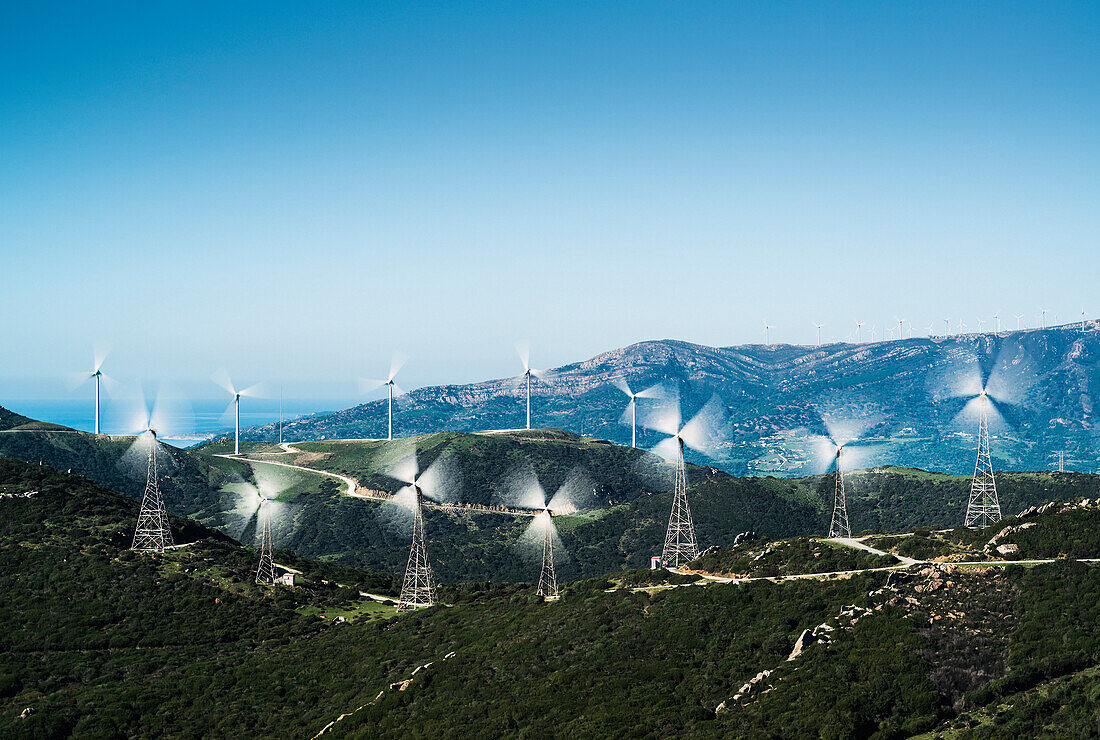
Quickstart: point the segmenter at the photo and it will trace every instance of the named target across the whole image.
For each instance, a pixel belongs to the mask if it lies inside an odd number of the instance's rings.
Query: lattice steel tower
[[[834,495],[834,504],[829,529],[828,538],[838,537],[850,538],[851,534],[846,506],[846,496],[844,484],[841,456],[841,449],[838,449],[836,455],[836,471]]]
[[[397,610],[401,612],[433,606],[436,598],[434,581],[425,544],[422,505],[423,494],[419,486],[414,484],[415,500],[413,536],[408,563]]]
[[[662,555],[662,564],[677,567],[698,557],[698,550],[693,523],[687,499],[686,470],[683,439],[676,437],[678,445],[674,499]]]
[[[273,555],[271,521],[271,499],[264,499],[261,505],[261,514],[263,518],[263,524],[261,537],[260,558],[256,574],[256,583],[272,585],[276,582],[275,568],[273,561]]]
[[[163,498],[160,490],[156,454],[159,443],[155,432],[150,429],[151,443],[148,463],[147,480],[131,550],[149,552],[162,552],[173,543],[168,517]]]
[[[542,567],[537,591],[538,595],[551,599],[557,598],[559,594],[557,585],[554,559],[553,540],[554,530],[552,520],[552,514],[548,509],[544,512],[547,518],[543,542]]]
[[[1002,519],[990,452],[990,440],[988,420],[988,406],[990,402],[984,390],[981,395],[977,458],[965,520],[965,527],[982,528]]]

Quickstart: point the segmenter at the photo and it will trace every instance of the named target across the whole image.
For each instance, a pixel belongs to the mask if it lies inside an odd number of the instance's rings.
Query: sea
[[[157,422],[168,429],[159,435],[163,441],[178,447],[186,448],[232,432],[234,427],[233,408],[222,398],[210,399],[191,399],[188,403],[176,404]],[[318,413],[332,412],[362,403],[363,399],[282,399],[281,408],[279,399],[259,398],[241,398],[241,429]],[[33,419],[53,423],[88,432],[94,431],[94,400],[75,399],[26,399],[0,400],[0,405],[14,412]],[[101,401],[101,432],[108,434],[133,434],[140,430],[134,429],[134,405],[124,403],[113,403],[109,397]]]

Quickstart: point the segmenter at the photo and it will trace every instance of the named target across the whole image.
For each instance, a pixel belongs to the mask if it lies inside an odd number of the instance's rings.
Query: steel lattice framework
[[[418,486],[414,486],[416,499],[414,513],[413,535],[409,558],[397,611],[401,612],[433,606],[436,598],[434,582],[424,538],[424,525],[422,511],[422,492]]]
[[[683,440],[677,437],[678,451],[675,475],[674,499],[662,555],[663,565],[677,567],[698,557],[698,550],[694,528],[687,498],[686,471]]]
[[[851,534],[846,506],[846,495],[845,491],[841,458],[841,452],[838,448],[836,455],[836,467],[833,511],[830,522],[828,538],[838,537],[850,538]]]
[[[149,552],[162,552],[168,547],[174,544],[169,524],[168,516],[160,489],[156,454],[159,443],[154,432],[149,432],[152,436],[148,463],[147,480],[131,550]]]
[[[271,526],[271,510],[270,501],[265,500],[262,504],[263,525],[261,537],[260,558],[256,574],[256,583],[272,585],[277,581],[273,559],[272,533]]]
[[[542,566],[537,593],[541,596],[552,599],[559,597],[554,560],[553,539],[554,530],[552,520],[552,514],[546,510],[547,519],[543,542]]]
[[[983,392],[980,412],[977,459],[965,519],[965,527],[983,528],[1001,519],[1001,512],[990,452],[990,440],[988,420],[988,399]]]

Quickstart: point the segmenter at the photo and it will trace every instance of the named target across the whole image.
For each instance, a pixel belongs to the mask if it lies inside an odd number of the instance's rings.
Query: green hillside
[[[247,443],[242,450],[250,459],[226,458],[232,447],[223,441],[191,450],[161,449],[172,456],[161,483],[170,509],[251,545],[256,537],[254,511],[238,509],[241,489],[275,478],[288,515],[275,522],[275,544],[302,555],[400,574],[407,559],[408,531],[380,501],[345,496],[346,483],[321,471],[353,478],[362,490],[390,493],[402,485],[385,473],[415,445],[422,470],[442,456],[448,458],[447,501],[485,507],[511,503],[509,480],[529,467],[550,494],[579,470],[591,494],[582,512],[556,518],[563,548],[559,570],[565,579],[591,577],[614,571],[647,567],[650,556],[660,553],[671,503],[671,467],[642,451],[553,429],[495,434],[444,433],[390,442],[296,442],[291,452],[270,443]],[[736,478],[710,467],[689,465],[689,498],[701,545],[728,547],[739,533],[752,530],[765,537],[821,536],[827,525],[835,478],[830,475],[799,479]],[[530,518],[498,511],[429,508],[426,512],[428,547],[437,576],[443,581],[529,581],[537,577],[538,561],[519,544]],[[897,532],[922,527],[933,529],[957,527],[964,515],[969,478],[893,467],[848,473],[849,511],[853,531]],[[55,431],[0,432],[0,454],[80,474],[137,499],[145,486],[145,459],[128,452],[133,438]],[[1003,509],[1006,515],[1050,499],[1071,500],[1093,496],[1100,487],[1098,475],[1043,473],[997,473]]]
[[[298,559],[294,566],[306,572],[298,588],[266,589],[251,583],[254,554],[196,524],[174,520],[178,540],[196,543],[160,556],[137,556],[126,549],[137,504],[83,479],[35,465],[0,459],[0,722],[14,737],[311,737],[342,715],[326,737],[624,737],[904,737],[943,730],[960,737],[1089,736],[1100,702],[1100,568],[1068,560],[1032,567],[914,566],[903,574],[872,572],[841,578],[681,586],[681,576],[634,588],[635,573],[571,583],[560,601],[543,603],[529,586],[466,584],[444,588],[445,605],[406,616],[370,606],[340,582],[392,588],[385,576]],[[1028,518],[1052,533],[1092,526],[1089,507],[1056,507]],[[807,629],[824,637],[803,639],[803,653],[787,660]],[[317,613],[348,615],[350,622],[318,618]]]

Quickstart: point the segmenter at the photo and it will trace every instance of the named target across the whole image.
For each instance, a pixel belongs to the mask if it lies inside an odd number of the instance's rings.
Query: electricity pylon
[[[163,552],[168,547],[174,544],[172,537],[167,513],[159,486],[158,471],[156,456],[158,443],[155,432],[150,429],[151,441],[147,474],[147,481],[131,549],[135,551],[148,552]]]
[[[273,558],[270,499],[265,499],[261,504],[268,504],[262,507],[263,524],[261,538],[260,559],[256,573],[256,583],[260,584],[273,585],[276,581],[276,576]]]
[[[542,566],[537,593],[541,596],[552,599],[559,597],[554,562],[553,539],[554,532],[551,512],[546,510],[547,519],[543,543]]]
[[[990,453],[990,440],[988,420],[988,398],[984,390],[981,396],[977,459],[965,519],[965,527],[983,528],[1001,519],[1001,513]]]
[[[839,537],[850,538],[851,534],[846,506],[846,497],[843,479],[841,456],[841,451],[839,447],[836,454],[836,473],[834,495],[834,504],[829,529],[828,537],[832,538]]]
[[[678,456],[676,463],[676,475],[674,493],[674,499],[662,555],[663,565],[677,567],[698,557],[698,550],[693,523],[687,499],[686,480],[686,466],[684,454],[684,441],[677,436]]]
[[[422,512],[422,492],[419,486],[413,485],[416,498],[414,513],[413,537],[408,562],[398,606],[398,612],[410,611],[415,609],[434,606],[435,600],[435,587],[424,538],[424,526]]]

